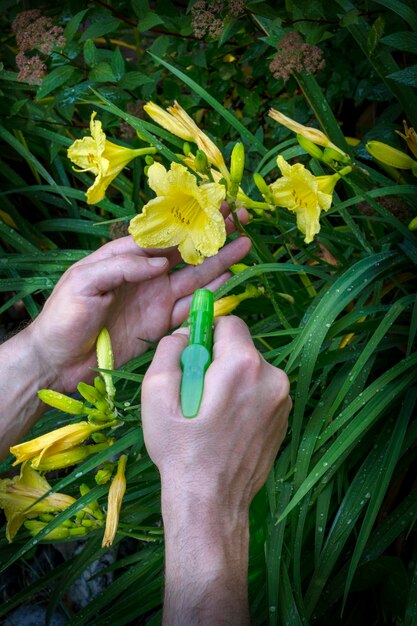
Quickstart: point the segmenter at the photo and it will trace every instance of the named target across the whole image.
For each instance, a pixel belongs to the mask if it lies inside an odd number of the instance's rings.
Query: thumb
[[[79,283],[79,293],[82,295],[92,296],[111,291],[119,287],[124,283],[139,283],[158,276],[168,270],[169,267],[167,258],[163,257],[155,257],[151,258],[143,257],[132,254],[125,254],[104,259],[93,263],[88,263],[72,268],[72,278]]]

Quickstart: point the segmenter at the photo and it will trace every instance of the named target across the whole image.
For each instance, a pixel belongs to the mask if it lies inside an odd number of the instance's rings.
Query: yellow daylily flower
[[[102,123],[95,119],[97,113],[93,112],[91,116],[90,125],[91,136],[75,141],[68,149],[68,158],[81,169],[77,171],[91,171],[96,177],[94,183],[86,192],[88,204],[94,204],[100,202],[105,196],[106,189],[111,183],[133,158],[147,154],[156,154],[156,148],[131,149],[120,146],[107,140],[102,128]]]
[[[320,230],[319,220],[321,211],[326,211],[330,208],[332,201],[332,194],[335,186],[340,177],[337,173],[332,175],[316,177],[300,163],[293,165],[288,164],[283,157],[279,156],[277,160],[278,166],[283,176],[270,185],[275,204],[295,212],[297,217],[297,227],[305,236],[304,242],[310,243]]]
[[[311,141],[313,143],[328,148],[332,148],[345,157],[349,156],[334,144],[330,140],[323,132],[318,129],[302,125],[291,118],[276,110],[271,108],[268,114],[274,120],[287,128]]]
[[[116,535],[122,501],[126,490],[126,485],[125,470],[127,459],[127,455],[120,455],[118,462],[118,468],[109,490],[108,499],[108,506],[106,520],[105,530],[102,542],[102,547],[107,547],[111,546]]]
[[[19,529],[26,519],[37,518],[40,514],[58,512],[64,510],[76,501],[73,497],[60,493],[53,493],[49,495],[40,502],[34,503],[44,494],[51,489],[49,482],[25,462],[21,469],[20,475],[13,478],[0,480],[0,508],[4,509],[7,521],[6,534],[8,541],[12,541]]]
[[[158,195],[144,206],[142,213],[131,220],[129,230],[138,245],[146,248],[150,247],[165,248],[177,245],[185,262],[192,264],[200,264],[206,257],[214,256],[223,245],[226,238],[224,219],[219,209],[225,194],[225,187],[217,183],[205,183],[199,186],[195,177],[182,164],[172,163],[169,172],[160,163],[154,163],[148,170],[149,185]]]
[[[238,305],[244,300],[252,298],[257,298],[265,292],[262,288],[258,288],[252,285],[247,285],[247,286],[244,292],[240,294],[227,296],[220,299],[214,302],[214,317],[223,316],[227,315],[233,312]]]
[[[165,110],[151,101],[144,105],[144,109],[152,119],[165,129],[188,142],[193,142],[197,144],[198,148],[206,154],[210,162],[221,171],[224,177],[228,178],[229,174],[222,155],[219,149],[214,143],[197,125],[184,109],[175,100],[173,106],[169,107]]]
[[[93,425],[86,422],[81,422],[62,427],[31,440],[11,447],[10,452],[17,458],[13,465],[21,463],[32,458],[32,467],[38,467],[45,455],[49,456],[54,455],[74,447],[86,440],[94,432],[109,425]]]

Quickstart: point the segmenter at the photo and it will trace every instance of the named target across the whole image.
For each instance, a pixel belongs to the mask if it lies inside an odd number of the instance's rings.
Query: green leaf
[[[147,75],[141,72],[137,71],[130,71],[123,75],[119,83],[122,89],[129,89],[131,90],[143,85],[153,83],[153,79]]]
[[[93,39],[99,37],[101,37],[106,34],[117,30],[121,24],[120,20],[114,17],[110,16],[98,15],[93,19],[92,23],[84,32],[81,38],[81,41],[84,41],[88,39]]]
[[[63,34],[65,38],[67,45],[71,41],[77,32],[81,23],[89,9],[84,9],[75,14],[70,20],[65,27]]]
[[[45,97],[54,90],[68,82],[72,76],[76,68],[70,65],[65,65],[56,68],[49,73],[43,80],[41,85],[36,95],[36,99],[39,100]]]
[[[381,39],[381,43],[389,46],[394,48],[394,49],[417,54],[417,35],[408,31],[404,31],[391,34],[386,36]]]
[[[417,86],[417,65],[413,65],[387,75],[387,78],[408,86],[415,87]]]
[[[368,36],[368,48],[369,54],[373,54],[373,53],[379,42],[381,38],[385,28],[385,21],[382,16],[378,16],[378,17],[373,24],[369,31]]]
[[[116,78],[113,72],[112,68],[109,63],[103,61],[97,64],[89,73],[89,80],[96,82],[116,82]]]
[[[148,12],[147,14],[143,16],[143,17],[139,15],[139,19],[137,28],[140,33],[150,30],[156,26],[164,23],[163,18],[157,14],[152,12]]]
[[[0,125],[0,137],[22,156],[28,163],[32,167],[69,203],[70,202],[66,196],[49,173],[32,153],[6,129]]]
[[[88,67],[94,67],[97,63],[97,51],[93,39],[87,39],[84,44],[83,49],[83,53],[85,62]]]
[[[111,67],[116,80],[120,80],[123,77],[125,68],[125,63],[119,47],[117,47],[113,53],[111,61]]]
[[[412,8],[408,6],[403,2],[399,0],[375,0],[376,3],[381,5],[392,11],[398,15],[415,31],[417,31],[417,14]]]

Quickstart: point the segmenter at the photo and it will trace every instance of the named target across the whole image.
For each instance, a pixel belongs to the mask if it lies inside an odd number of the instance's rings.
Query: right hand
[[[185,506],[188,500],[197,498],[200,504],[210,503],[210,513],[214,503],[220,517],[247,512],[251,500],[265,482],[287,430],[287,420],[292,404],[289,394],[289,382],[285,373],[266,362],[255,348],[248,329],[242,320],[236,317],[230,316],[216,319],[214,338],[213,361],[206,373],[203,400],[197,417],[189,419],[183,417],[180,405],[180,355],[189,342],[183,328],[160,341],[152,363],[145,376],[142,389],[142,415],[145,441],[149,454],[160,470],[165,501],[178,502],[178,507]]]

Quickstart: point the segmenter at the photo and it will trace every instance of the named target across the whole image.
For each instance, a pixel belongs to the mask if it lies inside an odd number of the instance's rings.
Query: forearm
[[[171,486],[162,490],[162,504],[165,538],[165,556],[166,560],[165,575],[164,626],[179,626],[186,624],[197,626],[244,626],[249,624],[249,616],[247,592],[248,546],[249,539],[247,511],[239,514],[231,512],[219,505],[218,501],[201,496],[183,492],[183,487]]]
[[[38,389],[52,387],[54,383],[53,377],[47,366],[41,359],[32,335],[31,328],[29,326],[0,346],[0,393],[2,400],[2,407],[0,413],[0,460],[6,457],[10,446],[18,442],[42,413],[45,407],[40,401],[37,396]]]

